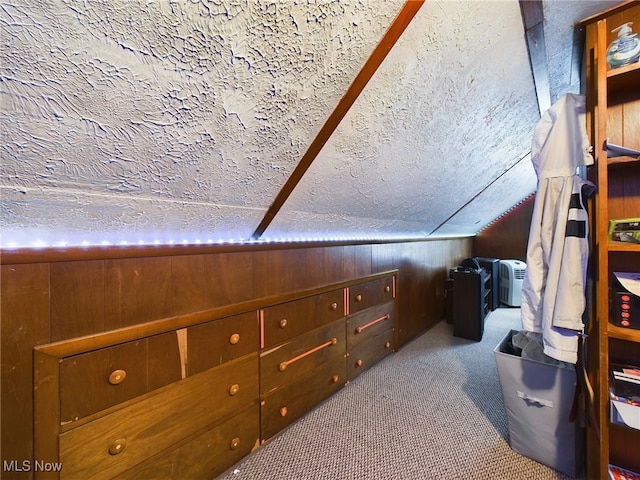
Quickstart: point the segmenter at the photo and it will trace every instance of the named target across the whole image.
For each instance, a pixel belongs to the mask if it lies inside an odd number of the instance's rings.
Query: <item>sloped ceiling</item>
[[[2,246],[26,246],[135,243],[183,243],[249,241],[255,234],[270,206],[405,3],[398,0],[290,0],[144,1],[20,0],[0,3],[2,42],[0,81]],[[472,235],[534,191],[536,179],[527,156],[539,112],[518,1],[425,1],[266,229],[259,236],[259,240],[374,239]],[[573,23],[618,2],[545,1],[545,33],[552,100],[579,87],[573,56]]]

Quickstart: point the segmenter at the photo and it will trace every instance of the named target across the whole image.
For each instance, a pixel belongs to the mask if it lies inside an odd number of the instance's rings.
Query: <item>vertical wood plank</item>
[[[177,315],[242,302],[254,298],[253,265],[253,252],[248,252],[178,256],[172,258],[172,281],[173,313]]]
[[[2,460],[34,460],[33,444],[34,427],[33,422],[33,346],[47,343],[50,337],[49,324],[49,264],[2,265],[0,272],[0,287],[1,349],[0,353],[1,363],[1,447]],[[27,473],[17,478],[31,478],[31,474]]]
[[[344,269],[344,247],[340,246],[336,246],[334,247],[326,247],[323,249],[325,270],[324,281],[325,284],[337,283],[345,280]]]
[[[171,257],[149,257],[145,258],[111,259],[105,261],[105,329],[113,329],[168,317],[173,315],[171,288]]]
[[[58,262],[51,263],[51,333],[52,341],[58,341],[99,332],[105,330],[104,305],[104,260],[94,261]]]

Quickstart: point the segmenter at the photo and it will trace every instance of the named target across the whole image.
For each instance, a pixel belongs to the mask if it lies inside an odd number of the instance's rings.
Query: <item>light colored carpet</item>
[[[493,350],[510,329],[520,330],[520,309],[504,307],[490,313],[486,320],[483,339],[480,343],[452,336],[452,326],[443,321],[362,375],[224,474],[220,479],[229,480],[374,479],[378,480],[445,479],[469,479],[538,480],[571,478],[511,450],[508,443],[508,429]]]

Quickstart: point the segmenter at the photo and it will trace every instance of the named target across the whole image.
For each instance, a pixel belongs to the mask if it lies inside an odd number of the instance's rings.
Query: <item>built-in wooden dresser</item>
[[[35,466],[35,478],[86,479],[138,479],[159,478],[210,479],[220,474],[395,349],[396,270],[320,288],[157,321],[89,336],[36,347],[34,354],[35,452],[40,464]]]
[[[395,297],[395,276],[390,276],[355,285],[346,289],[348,310],[347,315],[347,375],[349,380],[353,379],[392,352],[395,348]]]

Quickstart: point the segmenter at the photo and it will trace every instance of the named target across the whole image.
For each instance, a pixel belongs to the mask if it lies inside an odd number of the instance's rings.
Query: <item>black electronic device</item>
[[[619,327],[636,329],[640,329],[640,297],[626,291],[617,291],[614,295],[614,314],[613,323]]]

